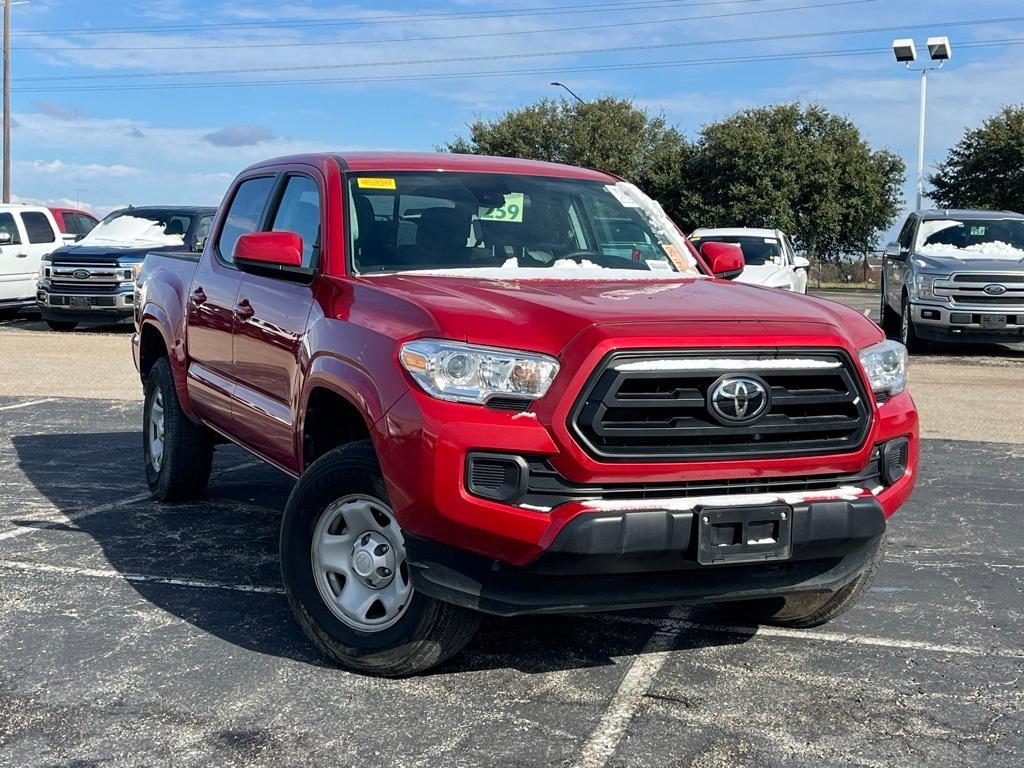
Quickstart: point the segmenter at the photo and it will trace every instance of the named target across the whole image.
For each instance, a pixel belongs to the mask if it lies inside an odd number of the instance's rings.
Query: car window
[[[708,234],[690,237],[694,244],[698,248],[705,243],[712,242],[734,244],[740,245],[744,258],[745,264],[751,266],[762,266],[769,263],[782,264],[782,246],[777,238],[771,237],[740,235],[726,235]]]
[[[273,231],[293,232],[301,236],[303,243],[303,267],[308,268],[314,265],[315,257],[320,247],[320,230],[321,224],[319,191],[316,182],[309,177],[297,175],[289,177],[279,203],[271,229]]]
[[[34,211],[20,213],[28,238],[30,244],[52,243],[56,241],[57,237],[46,215],[42,213]]]
[[[221,259],[228,263],[232,263],[236,243],[242,235],[254,232],[259,228],[264,211],[274,186],[274,177],[269,176],[250,179],[241,183],[233,199],[216,244],[217,251]]]
[[[197,225],[195,236],[195,243],[202,243],[206,241],[209,235],[213,219],[213,215],[203,215],[200,219]]]
[[[78,222],[79,232],[83,235],[89,234],[98,222],[91,218],[77,213],[75,216]]]
[[[81,234],[79,227],[78,219],[77,215],[69,212],[61,213],[62,220],[64,225],[64,229],[66,233],[76,235]]]
[[[902,249],[910,249],[911,245],[915,222],[914,216],[909,217],[901,231],[898,238],[898,242]]]
[[[8,213],[0,213],[0,232],[8,233],[11,236],[10,245],[16,245],[21,244],[20,234],[12,214]]]

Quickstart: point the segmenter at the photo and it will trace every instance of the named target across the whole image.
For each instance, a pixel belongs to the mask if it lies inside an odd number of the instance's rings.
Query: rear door
[[[242,441],[281,467],[297,471],[298,446],[295,437],[303,366],[302,347],[314,299],[312,281],[298,279],[296,275],[246,274],[239,296],[240,313],[235,326],[235,421]],[[303,267],[316,269],[319,265],[325,205],[323,200],[324,180],[317,169],[301,167],[287,171],[279,180],[263,229],[267,231],[287,231],[299,234],[303,241]]]
[[[243,275],[233,264],[234,247],[240,236],[261,228],[276,180],[276,173],[265,173],[241,179],[234,190],[222,221],[218,222],[214,241],[201,258],[186,303],[189,369],[187,379],[190,396],[197,412],[211,424],[233,435],[232,402],[235,386],[233,335],[236,321],[237,299]]]

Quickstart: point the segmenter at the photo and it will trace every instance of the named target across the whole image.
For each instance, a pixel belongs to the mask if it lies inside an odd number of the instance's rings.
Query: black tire
[[[78,322],[68,321],[45,320],[46,324],[51,330],[59,332],[69,332],[73,330],[78,326]]]
[[[868,565],[851,583],[834,593],[818,593],[752,600],[720,603],[716,606],[731,619],[746,624],[768,624],[793,628],[812,628],[826,623],[844,613],[856,603],[869,589],[884,558],[885,550],[884,536]]]
[[[374,631],[361,631],[340,620],[323,599],[315,581],[312,550],[314,531],[330,504],[349,496],[369,497],[388,506],[388,498],[382,474],[371,442],[359,441],[333,450],[316,460],[299,480],[289,498],[282,522],[280,544],[282,575],[290,605],[304,632],[323,655],[340,666],[365,674],[386,677],[402,677],[416,674],[442,663],[462,649],[472,639],[481,618],[475,612],[436,600],[413,590],[404,611],[393,625]]]
[[[154,364],[146,378],[143,435],[143,448],[147,483],[155,498],[165,502],[191,501],[200,497],[207,487],[211,473],[213,450],[212,436],[206,428],[191,421],[182,410],[176,392],[169,360],[163,357]],[[154,460],[150,436],[153,425],[153,413],[158,394],[163,412],[163,444],[162,455],[158,465]]]
[[[917,334],[916,327],[913,321],[911,308],[908,297],[904,295],[902,300],[900,320],[900,340],[904,345],[910,354],[920,354],[928,351],[928,342]]]
[[[880,326],[888,338],[895,339],[899,337],[900,333],[900,314],[890,308],[886,300],[886,286],[883,277],[881,289],[880,316]]]

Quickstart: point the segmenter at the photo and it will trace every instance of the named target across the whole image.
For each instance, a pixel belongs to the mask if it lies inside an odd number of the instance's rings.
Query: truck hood
[[[375,288],[428,314],[440,335],[451,339],[558,354],[575,336],[592,325],[731,322],[746,321],[743,333],[770,336],[775,332],[769,325],[815,324],[829,327],[831,334],[846,337],[855,348],[880,340],[882,335],[876,325],[859,313],[838,303],[777,290],[706,278],[676,278],[665,280],[505,280],[406,275],[359,277],[359,284]]]
[[[92,246],[74,245],[64,246],[52,252],[51,260],[63,262],[101,263],[108,262],[136,262],[144,260],[146,254],[153,252],[175,252],[183,250],[184,246],[180,245],[156,246],[149,246],[143,247],[133,244],[128,246],[102,245]]]
[[[949,273],[959,271],[988,272],[1024,272],[1024,258],[1009,253],[996,257],[985,255],[972,255],[965,253],[962,257],[953,252],[941,255],[915,253],[911,256],[917,266],[930,272],[942,272]]]

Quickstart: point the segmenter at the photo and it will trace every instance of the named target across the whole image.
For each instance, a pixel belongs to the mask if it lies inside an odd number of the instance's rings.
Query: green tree
[[[938,166],[938,172],[928,178],[933,187],[929,195],[939,206],[949,208],[979,208],[1024,211],[1024,105],[1004,107],[999,113],[987,119],[980,128],[968,131],[956,146],[951,149],[945,162]]]
[[[815,105],[786,104],[746,110],[704,128],[692,156],[687,179],[680,181],[700,193],[688,196],[684,220],[691,226],[760,226],[778,228],[788,232],[810,255],[833,261],[842,253],[872,248],[880,232],[890,227],[901,207],[905,167],[901,158],[886,150],[872,150],[851,121]]]
[[[636,184],[648,194],[659,200],[669,213],[678,215],[682,206],[682,178],[688,161],[689,145],[678,129],[667,125],[663,117],[653,116],[634,106],[630,100],[605,97],[581,103],[575,101],[546,99],[507,113],[492,121],[476,120],[469,127],[469,137],[456,139],[441,147],[442,151],[523,158],[596,168],[618,175]]]

